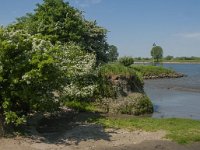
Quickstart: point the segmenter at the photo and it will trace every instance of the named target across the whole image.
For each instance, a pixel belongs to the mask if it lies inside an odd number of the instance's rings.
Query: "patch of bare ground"
[[[164,131],[153,132],[135,131],[131,131],[119,129],[106,129],[99,125],[93,124],[87,122],[88,118],[92,116],[98,117],[100,115],[98,114],[83,113],[79,114],[72,114],[67,112],[61,115],[52,117],[46,117],[39,121],[35,129],[29,123],[29,127],[25,130],[29,130],[29,134],[25,137],[5,138],[0,139],[0,150],[108,150],[155,150],[199,150],[200,144],[198,143],[190,145],[180,145],[176,143],[167,140],[162,137],[166,136]]]

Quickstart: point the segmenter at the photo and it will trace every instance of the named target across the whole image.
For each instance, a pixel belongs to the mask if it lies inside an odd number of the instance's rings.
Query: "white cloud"
[[[200,32],[194,32],[192,33],[180,33],[173,35],[175,36],[185,38],[191,38],[196,39],[200,39]]]
[[[102,0],[75,0],[75,3],[81,7],[90,7],[88,6],[92,5],[96,4],[101,3]]]

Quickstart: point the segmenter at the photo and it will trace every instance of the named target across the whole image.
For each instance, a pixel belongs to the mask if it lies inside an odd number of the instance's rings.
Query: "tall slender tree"
[[[158,62],[160,61],[158,60],[163,58],[163,50],[161,46],[155,46],[157,45],[153,46],[153,48],[151,50],[151,54],[152,58],[156,60],[156,62]]]
[[[116,46],[112,45],[109,45],[107,56],[108,60],[112,62],[117,60],[119,55],[118,51]]]

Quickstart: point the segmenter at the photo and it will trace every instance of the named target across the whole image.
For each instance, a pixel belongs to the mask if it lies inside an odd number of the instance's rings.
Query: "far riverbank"
[[[189,61],[185,62],[181,62],[175,61],[172,62],[166,61],[159,63],[162,64],[200,64],[200,62],[187,62]],[[138,64],[152,64],[152,62],[148,61],[146,61],[142,62],[144,61],[139,62],[141,61],[137,61],[133,63]]]

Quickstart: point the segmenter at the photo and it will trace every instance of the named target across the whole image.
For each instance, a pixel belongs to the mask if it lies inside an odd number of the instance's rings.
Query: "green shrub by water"
[[[126,97],[117,99],[118,100],[114,100],[109,103],[109,112],[116,114],[124,114],[137,115],[141,115],[148,114],[153,112],[153,106],[150,100],[145,94],[141,93],[132,93]]]
[[[134,64],[134,58],[132,57],[127,56],[119,58],[119,60],[118,60],[120,64],[121,64],[127,67],[133,64]]]

